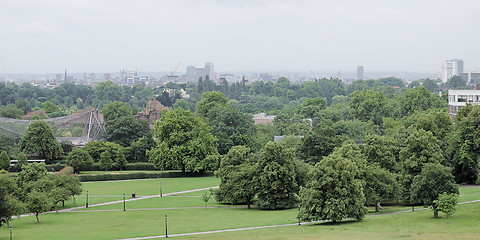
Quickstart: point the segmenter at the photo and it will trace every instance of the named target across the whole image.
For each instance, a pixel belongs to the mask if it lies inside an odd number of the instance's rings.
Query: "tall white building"
[[[193,66],[187,66],[186,71],[187,78],[189,82],[197,82],[201,76],[203,80],[204,79],[208,76],[210,80],[215,81],[216,77],[214,73],[214,68],[213,63],[209,62],[206,62],[204,68],[197,68]]]
[[[447,80],[455,75],[460,76],[461,72],[462,74],[464,70],[463,69],[464,64],[463,60],[459,59],[455,59],[451,60],[448,60],[444,62],[442,67],[443,71],[442,76],[442,82],[446,84]]]

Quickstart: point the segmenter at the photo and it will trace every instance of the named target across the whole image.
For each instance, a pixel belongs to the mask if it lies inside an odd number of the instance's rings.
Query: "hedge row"
[[[46,165],[47,171],[52,172],[57,172],[64,168],[67,165],[63,164],[48,164],[50,165]],[[19,172],[21,171],[20,166],[21,165],[14,165],[9,168],[9,172]]]
[[[121,170],[156,170],[153,163],[147,162],[140,162],[136,163],[127,163],[124,169]],[[50,164],[45,166],[49,172],[57,172],[64,168],[67,165],[63,164]],[[95,162],[92,166],[87,169],[81,170],[84,171],[104,171],[105,169],[100,168],[100,164]],[[19,165],[15,165],[10,167],[9,171],[12,172],[19,172],[20,170]],[[112,167],[112,168],[107,170],[120,170],[120,169],[116,167]]]
[[[156,170],[153,163],[147,162],[139,162],[137,163],[127,163],[125,167],[121,170]],[[82,170],[83,171],[103,171],[106,170],[101,168],[99,163],[94,163],[90,168]],[[111,168],[107,170],[119,170],[121,169],[115,166],[114,166]]]
[[[96,181],[101,181],[122,180],[137,179],[160,178],[168,178],[189,177],[208,176],[212,176],[213,174],[212,172],[196,173],[169,172],[160,172],[156,173],[142,172],[137,173],[133,173],[105,174],[91,174],[79,175],[81,182]]]

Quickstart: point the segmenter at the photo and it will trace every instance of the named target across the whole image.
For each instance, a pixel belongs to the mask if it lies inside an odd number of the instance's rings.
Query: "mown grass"
[[[121,200],[123,199],[123,194],[125,193],[127,199],[131,198],[132,193],[134,193],[138,196],[143,196],[156,195],[160,194],[160,181],[162,188],[162,193],[169,193],[206,187],[213,187],[218,186],[219,182],[218,178],[211,176],[213,177],[197,177],[175,178],[166,178],[137,180],[113,181],[97,182],[86,182],[82,183],[83,188],[83,192],[81,196],[75,196],[75,203],[73,199],[65,203],[65,208],[81,206],[85,206],[86,202],[86,196],[87,190],[89,195],[88,199],[89,205],[106,202]]]
[[[147,170],[124,170],[122,171],[83,171],[79,174],[81,175],[92,174],[112,174],[129,173],[134,173],[145,172],[149,173],[158,172],[172,172],[170,171],[165,171]]]
[[[33,216],[17,219],[12,222],[14,230],[14,239],[112,239],[161,235],[165,235],[165,215],[168,215],[168,230],[170,234],[249,227],[296,223],[298,209],[271,211],[241,208],[179,209],[155,210],[128,210],[140,208],[189,207],[203,207],[204,203],[200,197],[188,197],[202,195],[204,191],[182,194],[178,197],[153,198],[127,202],[127,211],[123,212],[123,204],[117,204],[88,208],[88,210],[100,209],[107,210],[117,210],[112,212],[71,212],[42,214],[40,218],[41,223],[37,224]],[[336,224],[328,223],[233,232],[191,236],[181,238],[208,239],[351,239],[469,239],[480,238],[480,202],[458,205],[457,213],[451,218],[432,219],[432,210],[426,210],[386,215],[377,215],[373,208],[369,208],[369,215],[363,221],[346,221]],[[217,186],[219,181],[213,177],[156,179],[112,182],[94,182],[84,183],[84,189],[95,195],[116,195],[121,196],[124,192],[128,194],[133,191],[138,195],[158,195],[160,179],[164,193]],[[461,187],[461,201],[480,199],[480,188]],[[412,209],[404,206],[385,206],[383,213]],[[0,230],[0,239],[8,239],[9,233],[7,228],[3,227]],[[208,206],[230,206],[215,203],[215,199],[211,197]],[[111,197],[98,197],[98,201],[115,201]],[[81,201],[77,198],[77,203]]]
[[[432,211],[428,210],[376,216],[367,216],[363,221],[346,221],[334,224],[329,222],[325,223],[262,229],[191,236],[182,237],[182,239],[480,239],[480,203],[468,203],[470,204],[459,205],[457,209],[457,213],[451,218],[442,217],[434,220]]]

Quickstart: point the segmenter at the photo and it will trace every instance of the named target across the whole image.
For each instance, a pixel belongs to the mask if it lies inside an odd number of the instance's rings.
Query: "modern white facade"
[[[442,70],[442,82],[446,84],[447,80],[455,75],[460,76],[461,73],[463,73],[463,68],[464,64],[463,60],[459,59],[454,59],[452,60],[448,60],[443,63]]]
[[[480,105],[480,90],[449,90],[448,93],[448,97],[449,113],[452,118],[454,117],[461,108],[467,105],[467,103],[474,105]]]

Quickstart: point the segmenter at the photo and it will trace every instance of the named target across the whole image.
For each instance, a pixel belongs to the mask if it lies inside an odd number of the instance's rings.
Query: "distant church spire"
[[[67,81],[67,70],[65,69],[64,81]]]

